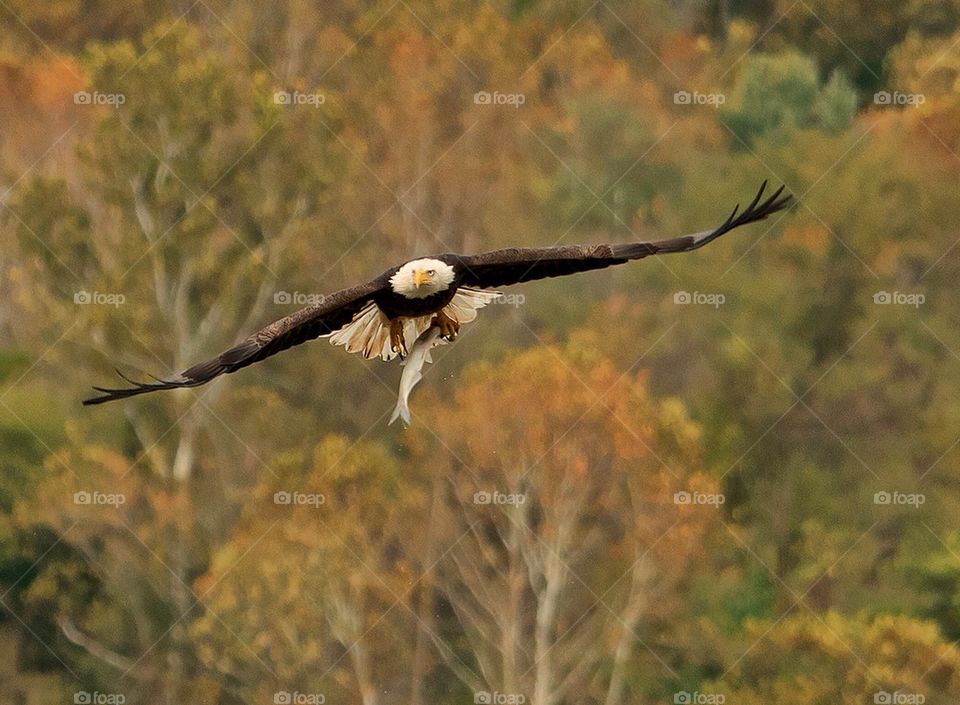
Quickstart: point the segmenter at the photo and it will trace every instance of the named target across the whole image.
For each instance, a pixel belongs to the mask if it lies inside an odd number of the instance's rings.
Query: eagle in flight
[[[501,296],[491,289],[549,277],[562,276],[617,265],[652,255],[694,251],[737,227],[761,220],[784,208],[792,196],[783,194],[783,186],[763,201],[766,181],[748,207],[739,213],[739,204],[717,229],[659,241],[616,244],[577,245],[540,248],[507,248],[474,255],[442,254],[412,260],[390,269],[368,282],[327,295],[321,300],[271,324],[231,348],[172,377],[141,384],[118,372],[132,387],[115,389],[94,387],[101,395],[83,401],[84,405],[98,404],[155,391],[200,386],[223,374],[232,373],[289,348],[319,337],[329,337],[332,344],[343,345],[348,352],[361,352],[366,359],[406,357],[408,346],[431,326],[438,326],[444,340],[454,341],[462,324],[474,320],[477,310]]]

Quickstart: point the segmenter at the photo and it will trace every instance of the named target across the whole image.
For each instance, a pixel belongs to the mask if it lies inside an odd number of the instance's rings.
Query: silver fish
[[[404,367],[400,380],[397,403],[387,425],[392,424],[400,417],[406,427],[411,425],[411,416],[408,402],[411,392],[422,378],[422,369],[425,363],[432,362],[431,349],[435,346],[448,342],[440,337],[441,332],[439,326],[432,325],[415,340],[407,358],[402,363]]]

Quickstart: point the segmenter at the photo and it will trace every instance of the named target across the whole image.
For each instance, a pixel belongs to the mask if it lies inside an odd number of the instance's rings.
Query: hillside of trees
[[[749,705],[936,705],[960,702],[960,197],[960,0],[881,2],[809,0],[574,0],[313,2],[3,0],[0,12],[0,705],[310,704]],[[697,251],[515,288],[436,353],[412,399],[412,427],[387,426],[402,368],[314,341],[203,387],[82,408],[91,386],[171,374],[211,356],[316,297],[365,280],[413,256],[523,246],[652,240],[715,227],[765,180],[794,194],[792,208]]]

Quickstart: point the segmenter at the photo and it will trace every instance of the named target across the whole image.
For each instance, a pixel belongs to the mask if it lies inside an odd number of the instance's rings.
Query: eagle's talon
[[[392,351],[398,354],[403,359],[407,358],[408,352],[405,344],[404,327],[404,323],[402,319],[395,319],[391,321],[390,330],[391,347]]]
[[[437,325],[440,329],[442,337],[452,343],[457,338],[461,324],[455,319],[440,310],[433,320],[432,325]]]

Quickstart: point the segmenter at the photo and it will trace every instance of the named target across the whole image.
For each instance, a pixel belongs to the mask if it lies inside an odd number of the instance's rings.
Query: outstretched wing
[[[82,401],[84,405],[98,404],[160,390],[199,386],[222,374],[229,374],[303,342],[333,333],[351,322],[353,316],[369,303],[378,292],[388,285],[387,273],[373,281],[326,296],[322,302],[306,307],[272,323],[216,357],[196,365],[169,379],[158,379],[154,382],[142,383],[130,379],[118,371],[119,375],[133,386],[126,388],[113,389],[98,387],[93,388],[104,395]]]
[[[455,258],[458,265],[460,285],[482,288],[498,287],[550,277],[554,277],[603,268],[652,255],[693,251],[735,228],[761,220],[783,209],[792,198],[789,194],[782,196],[783,186],[765,200],[761,201],[767,185],[765,180],[754,199],[740,215],[738,204],[724,223],[715,229],[666,240],[634,243],[562,246],[547,248],[508,248],[470,256],[460,256]]]

